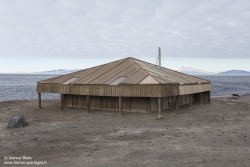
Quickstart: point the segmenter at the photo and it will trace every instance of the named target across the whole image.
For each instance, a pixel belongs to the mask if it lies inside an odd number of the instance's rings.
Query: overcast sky
[[[33,71],[41,71],[61,68],[70,69],[82,69],[119,59],[127,57],[133,57],[153,63],[157,57],[158,47],[161,47],[164,67],[173,69],[185,65],[209,71],[221,71],[231,69],[242,69],[250,71],[250,0],[209,0],[205,1],[197,0],[114,0],[38,0],[0,0],[0,72]]]

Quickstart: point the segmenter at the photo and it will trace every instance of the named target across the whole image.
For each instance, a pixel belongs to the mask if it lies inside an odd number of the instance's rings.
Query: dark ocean
[[[62,74],[0,74],[0,101],[16,100],[33,99],[37,99],[36,85],[38,81],[43,80],[49,78],[55,77]],[[242,95],[250,94],[250,75],[205,75],[203,76],[196,76],[198,77],[209,80],[212,82],[211,96],[225,96],[234,93]],[[54,94],[42,93],[42,99],[59,99],[59,94]]]

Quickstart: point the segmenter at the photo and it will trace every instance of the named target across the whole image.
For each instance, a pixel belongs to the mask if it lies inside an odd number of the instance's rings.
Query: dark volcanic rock
[[[14,128],[23,127],[27,125],[28,125],[28,124],[24,116],[22,115],[13,115],[9,121],[8,124],[7,128]]]

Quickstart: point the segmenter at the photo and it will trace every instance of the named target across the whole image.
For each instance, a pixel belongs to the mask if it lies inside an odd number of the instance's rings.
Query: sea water
[[[26,100],[37,99],[38,96],[36,90],[37,82],[43,80],[61,75],[63,74],[0,74],[0,101],[17,100]],[[250,75],[205,75],[201,76],[196,76],[198,77],[212,81],[211,82],[211,96],[225,96],[229,95],[233,93],[241,95],[250,94]],[[58,99],[60,98],[59,94],[42,93],[42,99]]]
[[[245,95],[250,94],[250,75],[205,75],[201,76],[196,76],[211,81],[211,96],[225,96],[233,94]]]
[[[0,102],[2,101],[17,100],[28,100],[37,99],[38,95],[36,91],[37,82],[43,80],[50,78],[55,77],[63,74],[0,74]],[[59,94],[42,93],[42,99],[58,99],[60,98]]]

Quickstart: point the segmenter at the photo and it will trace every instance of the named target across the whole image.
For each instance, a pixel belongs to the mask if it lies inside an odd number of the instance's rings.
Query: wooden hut
[[[64,106],[69,107],[86,108],[88,112],[92,109],[111,110],[117,110],[121,115],[123,111],[136,112],[145,112],[158,111],[158,116],[161,117],[163,110],[174,107],[178,110],[180,105],[189,104],[191,108],[193,102],[198,102],[202,104],[204,102],[210,103],[210,90],[211,88],[210,81],[175,71],[149,63],[130,57],[120,60],[72,73],[37,82],[37,88],[39,103],[39,108],[41,108],[41,93],[57,93],[61,94],[61,110]]]

